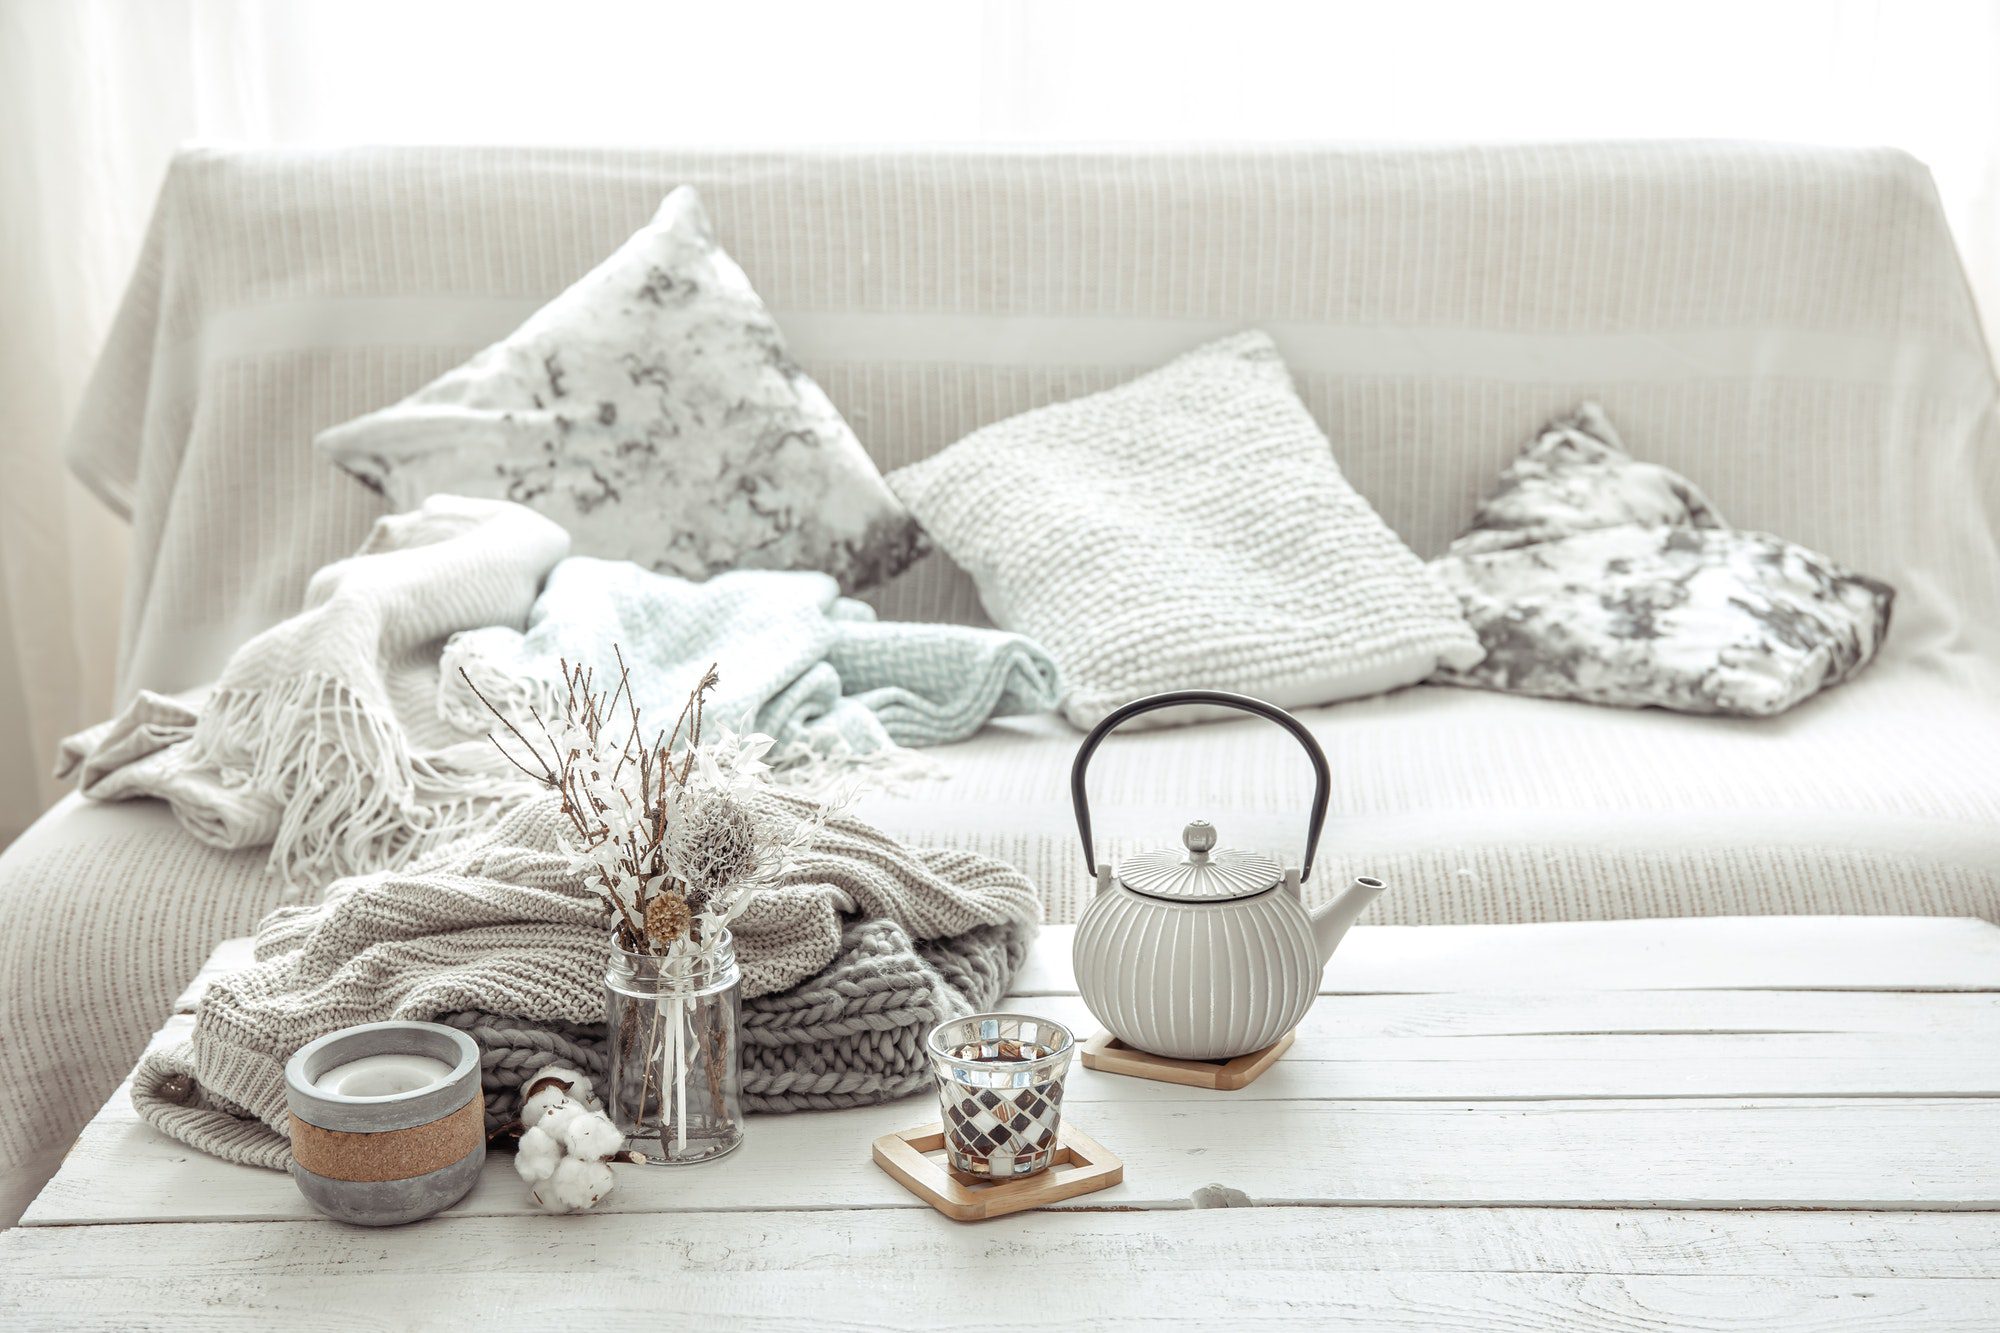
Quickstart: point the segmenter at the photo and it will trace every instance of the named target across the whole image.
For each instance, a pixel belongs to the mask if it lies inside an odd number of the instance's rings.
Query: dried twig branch
[[[497,708],[474,683],[463,667],[459,667],[459,673],[464,682],[481,702],[521,743],[544,769],[538,773],[528,769],[523,765],[500,744],[497,737],[489,736],[500,752],[531,778],[544,781],[551,780],[554,776],[552,767],[542,760],[540,754],[507,715]]]
[[[628,663],[616,644],[617,682],[604,690],[597,687],[594,668],[562,658],[561,716],[547,718],[532,704],[527,708],[533,726],[516,724],[461,671],[460,675],[533,764],[526,761],[496,733],[489,739],[517,770],[555,793],[589,869],[584,872],[611,908],[620,942],[635,951],[648,953],[647,912],[662,893],[685,897],[688,887],[674,878],[667,850],[675,789],[685,788],[692,771],[706,694],[720,679],[713,663],[690,692],[674,727],[647,742]],[[684,763],[675,764],[673,756],[684,735],[689,752]],[[614,721],[622,714],[630,729],[616,737]]]

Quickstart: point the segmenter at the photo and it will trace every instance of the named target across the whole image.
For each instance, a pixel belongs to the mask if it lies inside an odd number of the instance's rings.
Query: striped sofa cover
[[[1370,920],[1414,923],[1752,912],[2000,913],[2000,483],[1993,369],[1927,171],[1900,153],[1725,144],[1584,145],[1418,150],[631,152],[471,149],[186,151],[175,164],[72,443],[73,468],[135,528],[120,686],[175,690],[207,681],[237,642],[295,609],[311,571],[355,546],[380,502],[312,452],[314,431],[400,397],[500,335],[624,239],[675,184],[691,183],[813,372],[885,469],[925,456],[984,422],[1115,383],[1230,329],[1270,330],[1350,480],[1421,554],[1441,551],[1503,463],[1542,420],[1587,396],[1602,401],[1633,450],[1694,477],[1730,521],[1804,542],[1898,586],[1897,621],[1884,659],[1859,679],[1775,721],[1703,720],[1422,687],[1309,715],[1335,763],[1335,805],[1316,881],[1374,872],[1392,883]],[[256,855],[200,847],[155,806],[89,807],[71,798],[0,856],[0,1027],[15,1058],[0,1164],[27,1173],[118,1080],[172,996],[219,937],[246,932],[277,896]],[[1170,842],[1188,817],[1211,818],[1227,840],[1296,853],[1307,778],[1282,732],[1231,722],[1146,734],[1106,746],[1093,770],[1099,823],[1112,848]],[[1064,788],[1074,734],[1048,720],[1005,724],[941,755],[949,780],[865,807],[894,833],[994,851],[1035,874],[1054,920],[1073,919],[1083,878]],[[940,555],[873,595],[886,616],[980,621],[971,582]]]

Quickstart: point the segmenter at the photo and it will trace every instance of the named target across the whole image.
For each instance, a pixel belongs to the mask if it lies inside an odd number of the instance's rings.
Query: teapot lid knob
[[[1207,821],[1198,819],[1188,823],[1183,830],[1183,844],[1196,860],[1205,860],[1206,856],[1217,844],[1218,837],[1214,826]]]

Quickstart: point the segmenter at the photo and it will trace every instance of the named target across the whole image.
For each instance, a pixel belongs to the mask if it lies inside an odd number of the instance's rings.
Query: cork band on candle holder
[[[324,1129],[290,1115],[290,1132],[293,1156],[300,1166],[320,1177],[341,1181],[376,1182],[405,1179],[430,1173],[460,1161],[479,1146],[485,1133],[483,1092],[478,1091],[456,1111],[429,1122],[407,1128],[374,1132],[355,1132]]]

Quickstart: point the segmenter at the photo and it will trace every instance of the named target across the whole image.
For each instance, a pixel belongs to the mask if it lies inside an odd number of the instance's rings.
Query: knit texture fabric
[[[1469,668],[1482,654],[1454,599],[1342,476],[1268,336],[1253,331],[1214,342],[1120,388],[1029,412],[977,431],[942,453],[891,474],[890,482],[939,546],[972,575],[995,623],[1033,636],[1049,650],[1064,676],[1063,715],[1082,728],[1136,696],[1185,687],[1236,690],[1289,706],[1328,703],[1412,684],[1443,664]]]
[[[573,1060],[600,1072],[608,922],[601,898],[572,872],[561,845],[565,823],[552,797],[515,806],[491,833],[441,851],[416,867],[340,880],[317,906],[280,908],[259,926],[253,966],[214,982],[201,1001],[190,1041],[145,1055],[133,1078],[133,1100],[143,1118],[165,1133],[227,1160],[281,1169],[288,1163],[284,1062],[306,1041],[353,1024],[390,1019],[447,1021],[468,1031],[481,1046],[488,1094],[509,1093],[545,1064]],[[860,821],[837,816],[783,883],[758,895],[734,926],[744,999],[746,1103],[758,1111],[863,1105],[905,1094],[922,1085],[922,1036],[935,1022],[994,1004],[1023,958],[1040,916],[1034,889],[1020,871],[973,853],[908,849]],[[797,798],[772,791],[759,813],[771,818],[801,818],[805,808]],[[489,1094],[489,1124],[511,1118],[516,1098]]]

